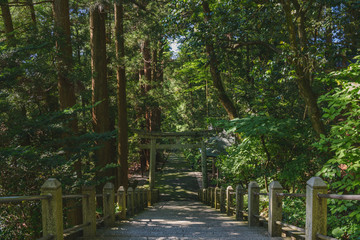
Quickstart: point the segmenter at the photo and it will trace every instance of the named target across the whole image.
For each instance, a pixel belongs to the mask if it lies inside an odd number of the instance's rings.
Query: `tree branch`
[[[283,52],[279,49],[278,49],[272,45],[266,42],[260,41],[252,41],[248,42],[238,42],[231,46],[234,50],[235,49],[245,46],[248,46],[259,45],[267,47],[273,51],[277,53],[279,53]]]

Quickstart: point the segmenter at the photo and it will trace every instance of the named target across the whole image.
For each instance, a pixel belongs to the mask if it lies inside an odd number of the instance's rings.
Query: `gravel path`
[[[267,239],[282,239],[280,238],[271,238],[267,236],[267,232],[265,228],[247,228],[247,222],[235,221],[234,217],[229,217],[195,200],[199,186],[196,178],[196,174],[188,170],[186,162],[182,157],[170,157],[167,165],[157,180],[157,185],[160,189],[161,197],[161,201],[147,210],[126,221],[118,223],[117,226],[110,229],[99,230],[97,240],[103,239],[108,240],[123,239],[130,240],[140,240],[145,239],[150,240],[157,239],[161,240],[200,239],[212,240],[229,239],[227,240],[238,239],[260,240]]]

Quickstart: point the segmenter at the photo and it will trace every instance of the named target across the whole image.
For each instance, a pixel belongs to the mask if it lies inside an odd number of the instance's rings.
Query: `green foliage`
[[[358,176],[360,175],[360,150],[359,146],[360,138],[359,132],[360,126],[360,61],[349,65],[346,69],[330,73],[327,77],[322,79],[324,81],[337,83],[339,85],[328,93],[319,98],[320,103],[325,104],[324,113],[323,118],[330,124],[330,133],[326,136],[322,135],[321,139],[314,145],[323,152],[331,152],[332,158],[328,160],[318,174],[324,178],[329,182],[331,192],[342,194],[360,194],[360,180]],[[360,210],[358,202],[347,201],[329,200],[329,209],[330,213],[329,222],[331,232],[337,237],[356,239],[355,236],[359,236],[360,230]]]
[[[273,117],[261,116],[250,116],[245,118],[228,121],[222,120],[216,121],[212,121],[214,125],[228,130],[237,133],[239,137],[239,142],[226,150],[229,154],[221,156],[218,164],[226,178],[233,182],[238,183],[246,184],[251,180],[256,180],[263,184],[270,180],[278,180],[286,188],[301,188],[307,180],[306,173],[311,174],[315,169],[319,169],[318,162],[311,161],[314,152],[304,150],[308,148],[307,131],[307,126],[304,122],[291,119],[277,119]]]
[[[283,216],[283,221],[289,224],[303,228],[305,227],[306,215],[306,204],[304,200],[305,199],[297,198],[283,198],[283,208],[282,212]]]
[[[188,150],[184,150],[184,156],[185,158],[188,162],[191,168],[195,171],[201,171],[201,152],[199,150],[195,149],[190,149]]]

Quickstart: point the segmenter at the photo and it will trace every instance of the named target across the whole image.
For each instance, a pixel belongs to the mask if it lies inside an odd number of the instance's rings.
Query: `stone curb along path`
[[[152,207],[129,220],[118,223],[115,228],[99,230],[97,239],[113,240],[118,239],[137,240],[146,239],[150,240],[155,239],[163,240],[198,239],[216,240],[223,239],[233,240],[238,239],[260,240],[267,239],[283,239],[281,238],[269,238],[265,228],[249,228],[246,222],[235,221],[234,217],[229,217],[195,200],[198,188],[197,180],[194,174],[188,170],[185,159],[176,155],[171,157],[162,174],[158,178],[157,185],[160,189],[161,197],[161,201]]]

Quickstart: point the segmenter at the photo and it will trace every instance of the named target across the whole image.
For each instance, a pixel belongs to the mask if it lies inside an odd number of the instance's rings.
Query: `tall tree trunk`
[[[216,55],[211,38],[212,37],[208,36],[204,39],[206,47],[206,52],[209,58],[210,71],[214,86],[216,90],[218,98],[222,105],[226,111],[230,119],[230,120],[238,117],[238,114],[234,104],[227,94],[224,88],[219,69],[218,68],[218,63]],[[203,1],[202,4],[205,17],[204,18],[205,22],[209,22],[209,21],[211,17],[211,11],[209,7],[209,5],[207,1]]]
[[[317,97],[313,90],[311,86],[311,72],[310,66],[313,65],[309,56],[306,55],[306,51],[308,48],[308,44],[306,32],[305,27],[305,13],[303,9],[297,1],[297,0],[292,1],[295,9],[297,13],[296,20],[296,24],[293,18],[291,6],[289,1],[284,0],[280,0],[284,11],[285,15],[286,22],[289,34],[290,44],[291,49],[295,55],[294,59],[290,59],[295,69],[297,77],[297,83],[299,90],[299,92],[305,103],[308,108],[308,115],[312,124],[313,128],[318,135],[325,134],[325,128],[323,123],[321,119],[321,112],[317,104]]]
[[[150,40],[146,39],[143,44],[142,52],[144,61],[144,74],[146,83],[145,84],[145,94],[146,94],[151,90],[152,72],[152,64],[150,45]],[[148,131],[152,131],[151,118],[151,107],[148,105],[145,106],[145,111],[146,127]]]
[[[10,46],[15,44],[14,39],[14,29],[13,25],[12,18],[8,2],[8,0],[2,0],[0,4],[1,8],[3,21],[5,26],[5,32],[7,41]]]
[[[126,190],[128,186],[128,134],[127,111],[126,88],[125,61],[124,59],[125,57],[124,30],[123,26],[124,14],[123,0],[117,0],[114,5],[115,11],[115,34],[116,56],[118,65],[117,66],[117,95],[118,117],[118,142],[117,146],[118,156],[118,163],[120,166],[118,170],[117,181],[117,187],[124,186]]]
[[[106,16],[104,4],[97,3],[90,8],[90,36],[91,58],[92,86],[92,104],[95,105],[92,110],[92,120],[94,132],[99,133],[99,134],[111,131],[111,127],[109,113],[109,100],[107,78],[106,40],[106,29],[105,22]],[[111,141],[107,140],[101,140],[96,142],[96,145],[100,147],[95,152],[95,160],[97,168],[102,168],[113,162],[111,153],[112,149]],[[111,169],[106,169],[108,170],[98,171],[96,174],[98,180],[104,179],[106,177],[111,177],[112,173]],[[104,183],[98,185],[97,190],[101,191]]]
[[[74,85],[73,81],[69,78],[73,67],[70,25],[69,10],[69,0],[54,0],[53,5],[53,10],[55,30],[56,40],[56,47],[57,53],[56,58],[58,77],[58,85],[60,108],[62,110],[72,107],[76,104],[76,99]],[[75,207],[75,202],[71,201],[66,202],[69,209],[70,209],[68,215],[69,221],[72,226],[82,222],[81,211],[80,207]],[[78,123],[75,115],[73,120],[69,122],[69,127],[75,135],[78,133]],[[75,164],[75,171],[78,178],[82,178],[81,169],[81,163],[79,159]],[[67,151],[67,158],[70,159],[71,152]],[[74,143],[68,142],[68,147],[72,147]]]
[[[34,7],[33,0],[26,0],[26,4],[27,4],[29,8],[32,21],[35,26],[36,24],[36,18],[35,11]]]

